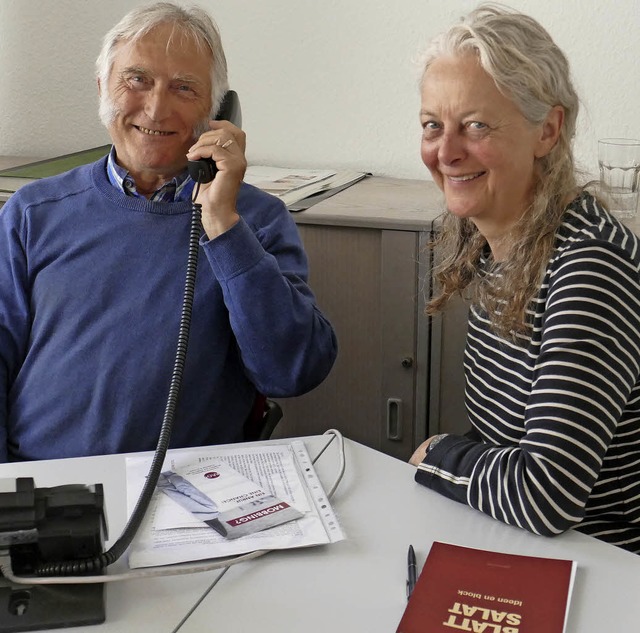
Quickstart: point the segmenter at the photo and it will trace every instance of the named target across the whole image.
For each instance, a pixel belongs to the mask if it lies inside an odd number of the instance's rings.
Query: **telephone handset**
[[[216,120],[227,120],[241,128],[241,110],[238,96],[235,91],[230,90],[225,93],[218,112],[216,116]],[[215,162],[209,158],[192,161],[188,161],[188,168],[189,174],[194,181],[202,184],[207,183],[212,181],[218,171]]]
[[[218,170],[215,162],[210,158],[204,158],[193,161],[188,161],[187,167],[190,177],[197,183],[203,184],[211,182],[215,176]]]

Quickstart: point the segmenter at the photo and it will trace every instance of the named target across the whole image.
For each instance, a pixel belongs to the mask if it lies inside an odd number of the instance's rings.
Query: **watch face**
[[[446,438],[446,434],[439,434],[441,435],[436,435],[429,444],[427,448],[427,453],[431,451],[445,436]]]

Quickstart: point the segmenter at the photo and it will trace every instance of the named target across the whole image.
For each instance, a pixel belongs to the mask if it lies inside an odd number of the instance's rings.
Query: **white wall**
[[[468,0],[202,0],[198,3],[209,10],[219,23],[229,62],[231,82],[241,98],[250,162],[291,166],[353,168],[396,177],[428,178],[418,156],[419,141],[417,73],[414,60],[428,39],[478,3]],[[0,0],[0,155],[45,156],[75,151],[109,142],[98,120],[94,65],[103,34],[130,8],[145,2],[125,0]],[[512,0],[507,3],[539,19],[569,57],[583,106],[575,148],[579,163],[588,171],[596,171],[596,139],[607,136],[640,137],[640,21],[637,0],[604,3],[599,0]]]

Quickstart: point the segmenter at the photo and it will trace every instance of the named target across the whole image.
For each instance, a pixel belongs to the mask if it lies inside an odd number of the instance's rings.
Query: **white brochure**
[[[160,490],[156,490],[144,520],[129,550],[129,567],[146,567],[237,555],[257,550],[290,548],[332,543],[342,540],[344,536],[302,441],[294,440],[288,443],[251,446],[225,446],[171,451],[164,462],[163,471],[172,471],[188,478],[210,465],[226,464],[274,497],[285,502],[302,514],[301,518],[237,538],[226,538],[194,516]],[[140,493],[151,463],[151,456],[134,456],[126,458],[128,512],[131,513]]]

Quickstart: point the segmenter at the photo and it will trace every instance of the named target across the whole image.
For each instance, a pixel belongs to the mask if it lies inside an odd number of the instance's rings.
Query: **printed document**
[[[319,194],[342,190],[345,186],[355,183],[366,176],[367,172],[287,168],[263,166],[249,166],[246,171],[244,181],[265,191],[281,199],[288,207]]]
[[[301,518],[232,539],[224,537],[160,490],[156,490],[141,526],[129,550],[129,566],[133,568],[170,564],[243,554],[256,550],[293,548],[333,543],[342,540],[344,536],[328,499],[314,469],[304,443],[299,439],[288,443],[257,446],[225,446],[173,451],[166,458],[163,470],[180,473],[188,477],[204,468],[224,464],[235,470],[274,497],[287,503],[301,514]],[[152,459],[151,455],[126,457],[128,513],[132,512],[146,478]]]

